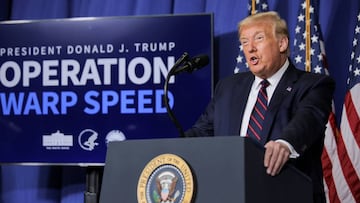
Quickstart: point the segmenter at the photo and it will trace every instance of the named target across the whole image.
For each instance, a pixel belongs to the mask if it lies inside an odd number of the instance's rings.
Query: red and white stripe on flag
[[[356,27],[355,32],[358,33],[357,38],[354,38],[354,50],[352,54],[353,63],[349,69],[350,76],[348,81],[349,85],[349,90],[345,99],[344,108],[342,115],[341,127],[340,131],[337,127],[333,101],[332,103],[333,111],[330,113],[325,134],[324,149],[322,157],[326,197],[328,203],[351,203],[360,202],[360,189],[359,172],[360,168],[359,139],[360,127],[359,120],[360,106],[359,87],[353,84],[359,84],[360,70],[360,55],[360,44],[355,46],[360,39],[360,24]],[[322,74],[328,74],[324,47],[320,27],[314,20],[315,15],[318,15],[315,8],[312,5],[313,1],[304,0],[299,9],[297,20],[298,20],[295,31],[294,49],[292,53],[292,57],[296,66],[300,69]],[[306,57],[306,51],[310,47],[305,47],[306,43],[305,41],[307,36],[311,37],[310,45],[311,53],[309,62],[305,61]],[[310,34],[306,36],[306,10],[310,13]],[[310,64],[310,70],[306,70],[306,64]],[[360,13],[358,19],[360,22]]]
[[[356,203],[360,202],[360,120],[360,40],[360,14],[359,12],[353,43],[353,50],[351,54],[351,62],[349,68],[349,77],[347,81],[348,89],[345,96],[340,127],[340,132],[330,132],[325,138],[325,147],[323,155],[323,166],[324,172],[325,188],[327,195],[327,199],[329,203]]]

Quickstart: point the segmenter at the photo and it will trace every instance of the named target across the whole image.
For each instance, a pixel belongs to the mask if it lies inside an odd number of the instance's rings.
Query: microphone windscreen
[[[192,58],[193,64],[194,62],[195,67],[201,67],[206,66],[209,62],[209,57],[207,55],[203,54],[204,55],[199,55]]]

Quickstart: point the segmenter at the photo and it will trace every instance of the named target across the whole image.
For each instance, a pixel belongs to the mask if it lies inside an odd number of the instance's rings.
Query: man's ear
[[[279,46],[280,52],[285,52],[287,49],[289,45],[289,42],[287,37],[281,37],[279,41]]]

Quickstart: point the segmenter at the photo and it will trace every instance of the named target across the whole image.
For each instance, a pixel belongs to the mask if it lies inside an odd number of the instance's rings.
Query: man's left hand
[[[289,160],[290,152],[290,151],[287,145],[281,142],[269,141],[265,146],[264,166],[267,168],[267,173],[273,176],[278,175],[285,163]]]

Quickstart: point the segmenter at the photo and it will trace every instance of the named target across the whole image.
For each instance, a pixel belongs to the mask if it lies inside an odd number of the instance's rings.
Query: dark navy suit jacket
[[[306,174],[312,179],[314,187],[314,195],[323,195],[323,181],[321,161],[321,155],[323,147],[324,134],[330,111],[332,98],[335,87],[334,81],[329,77],[322,74],[316,74],[303,71],[296,69],[291,62],[288,68],[282,77],[275,90],[268,107],[268,112],[265,119],[262,133],[267,139],[261,144],[263,145],[270,140],[282,139],[288,141],[301,156],[290,160],[294,166]],[[234,135],[239,136],[240,128],[244,111],[249,93],[255,76],[250,72],[246,72],[233,75],[218,82],[212,99],[208,105],[205,111],[196,122],[193,127],[185,132],[185,136],[189,137],[200,136],[225,136]]]

